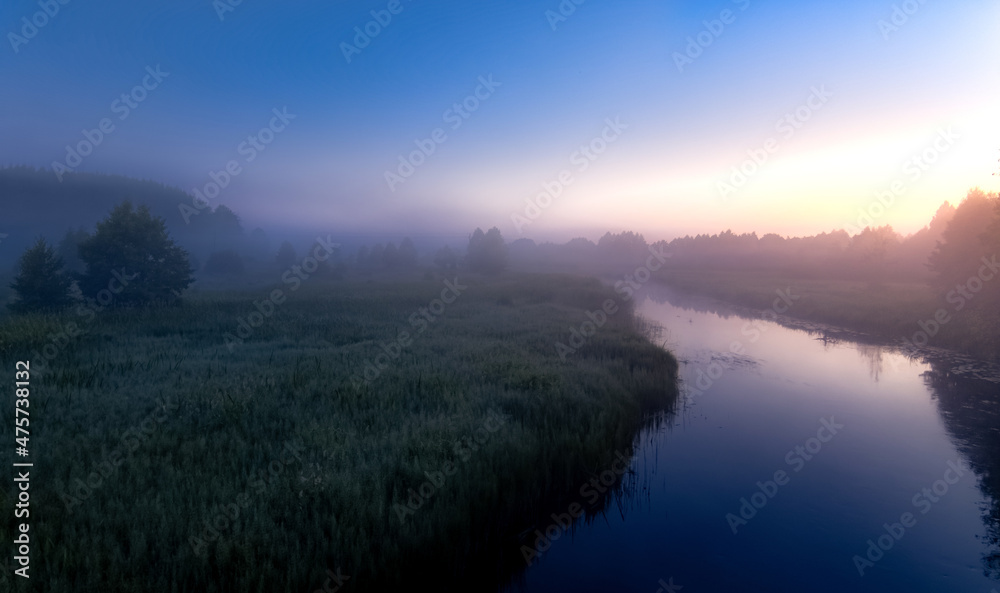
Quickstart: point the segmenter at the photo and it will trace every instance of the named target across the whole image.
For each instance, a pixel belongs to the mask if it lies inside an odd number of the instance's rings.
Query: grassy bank
[[[967,306],[956,312],[954,305],[937,296],[924,283],[873,283],[795,278],[786,275],[729,271],[671,269],[661,274],[657,279],[677,289],[705,295],[759,310],[769,310],[777,297],[775,290],[790,288],[799,297],[785,314],[794,317],[844,327],[897,343],[905,339],[914,340],[914,334],[922,329],[919,323],[933,320],[936,310],[945,309],[951,317],[929,341],[929,345],[961,351],[987,360],[1000,360],[1000,316]]]
[[[61,316],[6,319],[0,322],[0,360],[12,379],[15,360],[33,359],[31,407],[32,493],[31,505],[32,575],[52,590],[101,591],[305,592],[320,588],[331,573],[350,577],[340,591],[384,590],[418,582],[439,590],[488,588],[510,576],[502,557],[519,556],[516,537],[536,514],[535,502],[577,487],[591,469],[610,465],[615,449],[627,450],[646,413],[669,406],[676,395],[676,360],[644,338],[627,308],[617,313],[575,353],[563,360],[555,348],[613,293],[592,279],[518,276],[491,280],[459,278],[459,296],[446,292],[443,278],[402,283],[308,284],[291,294],[248,332],[238,326],[271,291],[200,295],[178,308],[105,312],[91,319],[71,311]],[[13,405],[4,407],[2,434],[13,441]],[[57,354],[41,372],[41,353],[55,336]],[[0,524],[0,539],[13,540],[15,524],[10,516]],[[71,321],[86,333],[64,340],[58,336]],[[5,480],[2,507],[11,509],[16,494]],[[226,346],[226,333],[243,341]]]

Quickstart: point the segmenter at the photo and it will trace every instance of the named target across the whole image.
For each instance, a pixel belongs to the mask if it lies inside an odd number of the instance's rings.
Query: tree
[[[451,270],[457,268],[458,258],[454,251],[447,244],[436,252],[433,260],[435,264],[446,270]]]
[[[57,311],[71,305],[73,301],[69,294],[72,283],[70,276],[66,273],[62,259],[57,256],[53,248],[46,243],[44,239],[39,238],[36,243],[22,254],[18,267],[19,273],[10,286],[17,294],[17,300],[7,306],[13,313],[48,312]]]
[[[370,255],[370,250],[366,245],[362,245],[359,249],[356,256],[356,263],[359,268],[364,268],[368,267],[369,263]]]
[[[244,249],[246,242],[245,234],[239,216],[225,205],[218,205],[206,220],[212,247],[217,250],[222,251],[228,248]]]
[[[630,258],[644,257],[647,253],[648,247],[643,235],[630,231],[626,231],[619,234],[613,234],[608,232],[598,241],[597,245],[599,249],[607,254],[615,257]],[[725,233],[720,235],[720,239],[725,237]],[[731,231],[726,231],[731,235]]]
[[[400,263],[399,253],[397,247],[390,241],[386,246],[383,255],[383,263],[384,267],[392,269],[398,267]]]
[[[79,244],[79,255],[86,265],[86,272],[79,278],[79,287],[85,297],[95,297],[106,291],[114,293],[115,306],[140,305],[175,301],[193,280],[191,267],[187,252],[176,245],[167,233],[165,222],[162,218],[152,216],[145,205],[135,210],[128,200],[113,209],[106,220],[98,223],[95,234]],[[129,278],[127,283],[121,282],[120,277]]]
[[[369,268],[376,269],[381,269],[385,267],[385,246],[380,243],[376,243],[371,249],[368,258]]]
[[[856,259],[855,264],[863,268],[861,272],[883,275],[887,263],[900,244],[900,237],[889,224],[878,227],[865,227],[862,232],[852,238],[847,251]]]
[[[261,261],[265,260],[270,252],[270,242],[264,230],[258,227],[252,230],[249,236],[247,248],[247,256],[257,261]]]
[[[297,256],[294,248],[289,241],[284,241],[279,248],[279,250],[276,256],[276,263],[282,268],[290,267],[295,263]]]
[[[399,262],[402,267],[407,268],[411,268],[416,267],[418,259],[418,252],[413,242],[409,237],[405,237],[402,241],[398,250]]]
[[[508,261],[508,254],[507,247],[501,234],[497,227],[493,227],[485,233],[478,227],[470,237],[467,252],[467,258],[470,269],[474,271],[488,273],[497,273],[506,269]]]
[[[997,196],[988,194],[977,188],[970,191],[950,220],[929,260],[928,267],[934,275],[933,286],[943,295],[966,283],[977,274],[983,263],[982,259],[995,254],[988,241],[990,229],[997,211]],[[972,304],[981,304],[984,299],[976,299]]]
[[[64,236],[58,245],[56,252],[58,257],[62,259],[68,271],[73,274],[84,272],[84,266],[83,262],[79,257],[79,244],[89,238],[89,234],[82,226],[76,230],[69,229]]]

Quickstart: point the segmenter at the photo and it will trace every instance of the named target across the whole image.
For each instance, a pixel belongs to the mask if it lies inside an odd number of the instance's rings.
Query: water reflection
[[[985,544],[988,549],[983,558],[984,574],[1000,581],[1000,376],[997,365],[977,360],[965,355],[939,350],[912,352],[868,335],[782,316],[766,318],[789,329],[804,331],[821,343],[825,352],[846,346],[853,348],[866,365],[872,382],[879,383],[889,368],[896,370],[902,362],[908,361],[930,368],[923,373],[924,382],[937,404],[938,412],[957,450],[965,456],[977,477],[980,490],[987,503],[982,512],[987,534]],[[724,320],[735,318],[757,320],[764,318],[764,311],[736,306],[713,299],[675,291],[662,287],[647,293],[649,300],[658,304],[668,304],[682,311],[712,314]],[[701,356],[688,354],[693,362],[712,362],[725,354],[709,351]],[[682,322],[685,315],[675,315]],[[692,324],[695,320],[688,318],[687,323]]]
[[[950,366],[942,362],[931,362],[932,370],[924,374],[926,383],[933,393],[943,420],[958,449],[963,453],[979,479],[979,484],[984,496],[992,502],[984,512],[984,519],[988,532],[988,543],[991,550],[984,559],[985,570],[995,578],[1000,579],[1000,388],[989,382],[964,377],[951,372]]]
[[[683,363],[684,396],[678,413],[664,416],[657,430],[646,430],[636,444],[630,480],[604,505],[604,511],[576,524],[570,541],[563,540],[522,576],[512,591],[654,591],[669,577],[693,591],[763,590],[776,593],[885,592],[989,591],[1000,576],[1000,462],[1000,384],[989,382],[987,365],[939,351],[920,357],[861,334],[782,317],[772,321],[761,311],[732,307],[717,301],[657,289],[636,309],[665,328],[659,336]],[[817,418],[829,417],[847,425],[845,436],[829,446],[771,502],[754,523],[735,536],[722,518],[754,490],[754,483],[788,464],[785,453],[812,433]],[[957,453],[973,471],[952,492],[870,573],[860,577],[851,560],[882,527],[914,507],[913,494],[934,481]]]

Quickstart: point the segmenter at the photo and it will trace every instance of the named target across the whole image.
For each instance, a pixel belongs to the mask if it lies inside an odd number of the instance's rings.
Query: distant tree
[[[18,299],[14,302],[7,305],[13,313],[48,312],[57,311],[67,307],[73,303],[69,293],[73,281],[65,271],[63,262],[43,239],[39,238],[34,245],[25,251],[19,260],[17,276],[10,286],[15,292]]]
[[[94,297],[111,286],[116,279],[121,286],[120,275],[130,279],[115,295],[115,305],[140,305],[158,302],[174,302],[193,280],[192,271],[187,253],[173,242],[167,232],[164,219],[153,217],[145,205],[135,210],[128,200],[113,209],[107,219],[97,224],[96,233],[79,245],[80,256],[86,265],[86,272],[79,278],[79,287],[85,297]]]
[[[236,251],[230,249],[214,253],[210,255],[205,264],[204,269],[205,273],[216,276],[231,275],[242,275],[245,271],[243,259]]]
[[[297,255],[293,246],[288,241],[284,241],[279,248],[275,260],[279,267],[284,268],[292,266],[297,259]]]
[[[247,253],[249,257],[258,261],[264,261],[270,252],[270,243],[266,233],[263,229],[256,227],[250,233],[247,248]]]
[[[205,219],[207,223],[207,231],[211,247],[215,251],[222,251],[228,249],[245,250],[247,243],[245,233],[238,215],[231,209],[224,205],[219,205],[211,213],[209,217]]]
[[[995,223],[997,212],[997,196],[988,194],[977,188],[970,191],[954,213],[929,259],[928,266],[934,276],[932,284],[943,295],[968,282],[971,277],[975,276],[982,265],[982,258],[994,255],[994,248],[990,246],[990,230]],[[972,304],[983,304],[982,299],[976,299]]]
[[[991,223],[988,225],[983,237],[985,244],[991,249],[1000,253],[1000,196],[994,194],[994,215]]]
[[[239,216],[231,209],[224,205],[218,205],[212,213],[211,221],[215,230],[228,233],[235,235],[241,235],[244,231]]]
[[[408,236],[402,240],[398,250],[398,254],[400,266],[407,268],[411,268],[416,267],[418,259],[418,252],[412,240]]]
[[[492,227],[485,233],[478,227],[470,237],[467,250],[467,258],[469,267],[472,271],[487,273],[497,273],[506,269],[508,262],[508,254],[507,247],[501,234],[497,227]]]
[[[385,267],[385,260],[384,256],[385,252],[385,247],[382,243],[377,243],[370,250],[368,261],[369,268],[378,269]]]
[[[83,273],[85,265],[79,256],[79,244],[89,238],[89,234],[83,227],[79,227],[77,230],[69,229],[64,236],[58,245],[56,252],[58,257],[62,259],[68,271],[72,273]]]
[[[435,264],[446,270],[451,270],[457,268],[458,262],[458,258],[454,251],[449,246],[445,245],[436,252],[433,260]]]
[[[899,245],[901,237],[888,225],[878,227],[867,227],[852,239],[848,249],[858,258],[865,262],[876,264],[882,263],[893,249]]]
[[[928,225],[902,240],[899,251],[901,263],[912,276],[921,277],[930,275],[927,268],[928,258],[935,248],[943,233],[954,214],[955,208],[948,202],[944,202],[938,209]]]
[[[633,258],[642,257],[648,255],[647,248],[647,243],[642,235],[631,231],[628,231],[617,234],[607,233],[598,241],[597,246],[605,255],[609,255],[615,257]]]
[[[359,248],[356,257],[356,263],[358,267],[363,268],[368,267],[370,262],[370,252],[369,248],[365,244]]]
[[[390,241],[386,246],[383,255],[383,265],[387,268],[397,268],[400,264],[400,260],[398,248]]]

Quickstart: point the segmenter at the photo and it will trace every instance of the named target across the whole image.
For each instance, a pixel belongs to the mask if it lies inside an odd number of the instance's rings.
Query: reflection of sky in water
[[[989,591],[996,584],[983,576],[984,536],[981,507],[986,502],[971,471],[923,515],[913,504],[914,495],[943,477],[949,462],[964,459],[957,451],[923,375],[930,367],[887,349],[848,342],[826,342],[813,335],[765,321],[754,321],[645,300],[636,308],[641,315],[665,327],[660,337],[682,362],[682,377],[690,387],[715,359],[729,367],[675,416],[669,428],[645,432],[634,466],[639,475],[640,493],[623,518],[616,512],[578,529],[573,539],[559,541],[526,576],[527,591],[657,591],[659,579],[673,578],[688,591],[832,592],[837,591]],[[917,524],[861,578],[851,557],[865,554],[868,540],[881,536],[883,523],[898,522],[905,511],[917,514]],[[791,480],[734,536],[725,515],[739,512],[740,500],[757,492],[757,481],[772,479],[777,470],[787,471]],[[825,417],[845,426],[796,472],[787,455],[816,435]],[[746,348],[741,357],[729,352],[734,340]]]

